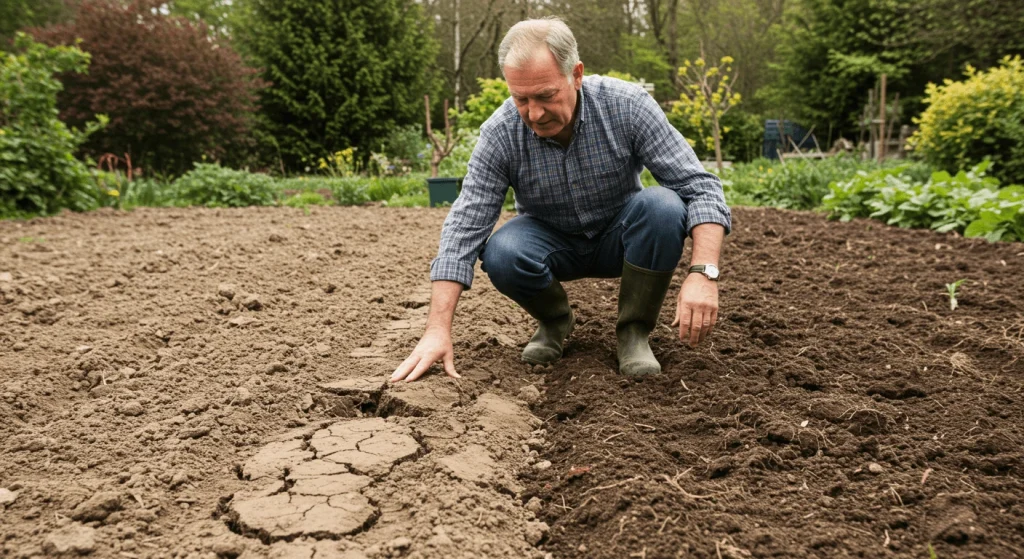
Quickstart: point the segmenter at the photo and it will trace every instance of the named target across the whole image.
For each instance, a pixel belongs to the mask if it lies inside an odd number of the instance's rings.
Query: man
[[[622,81],[584,74],[572,32],[560,19],[525,20],[511,27],[499,47],[499,61],[512,96],[483,124],[460,194],[444,223],[438,256],[431,265],[432,297],[426,329],[413,353],[392,373],[392,382],[417,380],[434,362],[441,361],[447,374],[457,379],[450,330],[458,298],[472,283],[477,256],[495,288],[521,305],[540,325],[522,353],[523,362],[545,365],[559,359],[576,320],[560,282],[585,277],[621,277],[616,330],[620,373],[637,377],[661,372],[648,343],[688,233],[693,238],[692,265],[681,289],[675,319],[681,340],[696,345],[711,332],[718,314],[717,266],[723,238],[732,225],[719,178],[704,171],[689,145],[669,123],[657,103],[642,89]],[[490,236],[509,186],[514,188],[518,215]],[[643,189],[638,176],[646,166],[662,186]]]

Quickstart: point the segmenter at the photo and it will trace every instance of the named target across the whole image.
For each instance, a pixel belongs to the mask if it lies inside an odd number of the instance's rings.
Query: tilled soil
[[[614,343],[616,280],[583,280],[566,285],[581,320],[562,361],[547,370],[529,370],[517,358],[533,327],[524,312],[492,289],[483,273],[459,305],[454,332],[460,383],[435,374],[409,386],[384,387],[385,378],[416,343],[426,311],[429,271],[445,209],[354,208],[107,211],[0,224],[0,556],[21,557],[82,553],[103,557],[644,557],[927,557],[930,543],[938,557],[1016,557],[1024,555],[1021,467],[1024,312],[1020,301],[1024,248],[888,228],[872,222],[830,223],[817,214],[739,208],[722,258],[721,321],[709,344],[695,350],[681,345],[669,327],[675,305],[667,303],[652,344],[665,373],[638,383],[617,376]],[[960,308],[950,312],[944,284],[960,279]]]

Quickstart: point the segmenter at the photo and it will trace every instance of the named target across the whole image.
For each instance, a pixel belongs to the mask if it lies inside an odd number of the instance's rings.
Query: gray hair
[[[504,72],[505,67],[519,68],[531,58],[538,47],[546,45],[554,57],[563,75],[571,77],[573,68],[580,62],[577,43],[570,29],[561,18],[551,16],[541,19],[530,19],[518,22],[508,30],[498,49],[498,62]]]

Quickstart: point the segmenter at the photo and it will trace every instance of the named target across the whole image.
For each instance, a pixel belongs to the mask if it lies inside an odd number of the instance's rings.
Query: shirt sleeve
[[[480,136],[471,156],[460,194],[454,203],[443,225],[438,255],[431,264],[431,281],[445,280],[458,282],[470,289],[474,275],[474,266],[482,248],[498,219],[510,184],[508,152],[502,144],[499,127],[483,125],[480,131]]]
[[[660,185],[676,192],[687,206],[687,234],[698,225],[705,223],[716,223],[723,226],[727,234],[731,231],[731,213],[725,201],[723,188],[719,177],[712,173],[705,171],[690,145],[670,123],[662,110],[651,96],[644,91],[633,104],[632,132],[631,139],[634,151],[640,158],[643,165],[648,168]]]

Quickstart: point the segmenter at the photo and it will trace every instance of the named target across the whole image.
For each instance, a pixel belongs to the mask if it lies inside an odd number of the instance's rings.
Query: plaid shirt
[[[454,280],[470,288],[474,274],[474,266],[482,248],[497,221],[509,186],[514,189],[517,213],[536,218],[567,234],[593,240],[606,228],[631,197],[643,189],[639,175],[646,166],[661,185],[677,192],[687,206],[687,232],[702,223],[718,223],[730,231],[731,217],[718,176],[705,171],[688,143],[669,121],[654,99],[639,87],[620,80],[599,76],[586,76],[580,91],[578,116],[569,148],[564,148],[554,140],[538,137],[523,121],[510,98],[481,126],[479,139],[468,164],[462,190],[444,223],[438,255],[431,264],[431,280]]]

